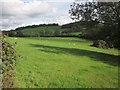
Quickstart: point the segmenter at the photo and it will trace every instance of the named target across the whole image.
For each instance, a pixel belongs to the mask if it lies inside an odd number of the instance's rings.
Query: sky
[[[44,24],[53,23],[59,23],[57,24],[62,25],[68,23],[73,22],[69,16],[69,15],[68,11],[69,13],[70,5],[75,1],[73,0],[0,0],[0,29],[4,30],[8,30],[17,28],[18,27],[30,25],[37,24],[42,24],[46,23]]]

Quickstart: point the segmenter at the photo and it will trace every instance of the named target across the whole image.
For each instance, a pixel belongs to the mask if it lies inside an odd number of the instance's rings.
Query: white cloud
[[[68,8],[66,8],[66,3],[65,6],[63,2],[58,5],[58,3],[52,2],[54,3],[48,2],[47,2],[40,0],[5,0],[7,1],[4,0],[0,1],[0,6],[2,6],[2,10],[1,8],[0,10],[2,17],[2,22],[0,22],[0,27],[2,27],[2,29],[8,29],[15,28],[19,26],[25,25],[46,23],[56,23],[63,24],[71,22],[71,18],[70,20],[68,13]]]
[[[35,14],[38,15],[36,14],[41,14],[46,12],[50,10],[50,8],[49,4],[48,4],[44,2],[34,0],[27,3],[22,2],[24,1],[18,0],[9,0],[7,1],[3,1],[1,2],[2,10],[2,15],[16,16],[20,15],[18,16],[25,15],[31,15]]]

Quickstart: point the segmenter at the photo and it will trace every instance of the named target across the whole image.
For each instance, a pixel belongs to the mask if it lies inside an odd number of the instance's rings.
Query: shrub
[[[15,49],[15,44],[13,44],[9,43],[6,39],[6,36],[0,36],[1,38],[2,43],[1,41],[2,48],[1,51],[2,58],[1,56],[2,61],[2,65],[0,66],[2,66],[3,80],[2,79],[3,83],[3,87],[6,88],[11,88],[13,85],[13,79],[15,76],[15,72],[14,68],[16,59],[17,59],[17,55]]]
[[[94,41],[92,46],[99,48],[101,48],[108,49],[109,47],[108,43],[106,41],[102,40],[96,40],[98,41]]]

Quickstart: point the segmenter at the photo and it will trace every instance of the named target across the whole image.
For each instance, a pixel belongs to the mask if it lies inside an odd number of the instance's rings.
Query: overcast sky
[[[69,12],[70,6],[73,2],[75,0],[0,0],[0,28],[6,30],[13,29],[17,27],[23,26],[36,24],[51,23],[57,23],[61,25],[64,24],[71,22],[74,22],[70,19],[69,15],[68,10]]]

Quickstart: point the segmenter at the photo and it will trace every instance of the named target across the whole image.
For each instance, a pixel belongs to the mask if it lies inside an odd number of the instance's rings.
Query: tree
[[[9,36],[14,37],[18,34],[16,32],[11,30],[9,33]]]
[[[116,24],[120,23],[120,2],[88,2],[82,3],[78,2],[74,2],[72,6],[71,4],[71,9],[69,11],[71,19],[75,20],[88,21],[98,21],[102,23],[106,23],[110,24],[112,23]]]
[[[17,32],[17,36],[22,37],[24,36],[22,31],[20,30],[18,31]]]
[[[95,35],[101,34],[102,38],[103,39],[107,41],[109,43],[115,44],[113,45],[116,47],[120,47],[118,43],[120,41],[119,37],[120,33],[119,35],[120,21],[120,1],[118,2],[99,2],[95,1],[97,2],[88,2],[82,3],[78,2],[74,2],[72,6],[71,4],[71,9],[69,11],[71,19],[76,20],[87,22],[93,22],[93,21],[97,23],[98,22],[105,25],[103,25],[103,28],[101,28],[101,31],[99,30],[98,34]],[[92,31],[91,34],[93,33]]]

